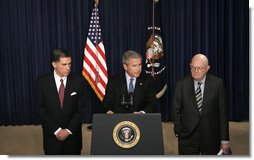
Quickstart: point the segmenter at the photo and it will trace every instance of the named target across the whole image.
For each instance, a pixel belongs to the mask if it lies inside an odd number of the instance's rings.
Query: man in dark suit
[[[173,99],[173,114],[174,132],[178,139],[178,146],[179,154],[184,155],[196,155],[200,154],[205,155],[215,155],[222,149],[226,154],[230,150],[229,143],[229,135],[228,112],[226,101],[226,95],[223,80],[207,73],[210,68],[207,57],[200,53],[193,57],[190,65],[191,75],[187,76],[183,79],[177,82]]]
[[[132,50],[127,50],[122,56],[122,61],[125,72],[120,73],[110,78],[107,85],[106,92],[103,100],[103,104],[105,108],[106,114],[121,113],[134,113],[139,114],[152,112],[156,104],[155,82],[153,78],[143,73],[141,73],[142,69],[142,56],[138,53]],[[123,102],[134,102],[127,104]]]
[[[82,117],[84,109],[84,79],[80,76],[70,73],[71,69],[71,56],[66,50],[62,49],[57,49],[53,51],[52,64],[54,68],[54,71],[39,77],[37,81],[37,101],[38,109],[41,120],[43,132],[43,146],[45,153],[51,155],[80,155],[82,147],[82,135],[81,131],[82,125]]]

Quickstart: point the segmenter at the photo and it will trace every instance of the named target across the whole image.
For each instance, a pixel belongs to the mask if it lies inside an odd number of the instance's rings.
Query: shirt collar
[[[204,76],[204,78],[200,81],[194,80],[194,82],[197,86],[198,82],[202,82],[200,83],[205,84],[206,76]]]
[[[64,76],[62,77],[58,76],[55,70],[54,71],[54,78],[58,81],[60,81],[62,78],[64,82],[65,81],[67,77],[68,76]]]
[[[131,79],[129,78],[133,78],[134,82],[136,79],[136,77],[133,77],[129,76],[127,72],[125,72],[126,79],[129,80]]]

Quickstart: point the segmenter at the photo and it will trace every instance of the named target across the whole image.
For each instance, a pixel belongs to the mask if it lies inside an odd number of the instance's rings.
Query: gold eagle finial
[[[98,8],[99,2],[99,0],[95,0],[95,4]]]

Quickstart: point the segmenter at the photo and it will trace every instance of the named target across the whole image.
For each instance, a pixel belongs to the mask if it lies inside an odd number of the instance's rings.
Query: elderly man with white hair
[[[222,79],[207,73],[210,68],[208,60],[204,54],[198,53],[191,60],[190,67],[191,74],[176,83],[173,101],[173,114],[174,132],[178,140],[178,150],[180,155],[216,155],[221,149],[224,154],[229,154],[230,150],[229,143],[229,135],[228,112],[225,87]]]

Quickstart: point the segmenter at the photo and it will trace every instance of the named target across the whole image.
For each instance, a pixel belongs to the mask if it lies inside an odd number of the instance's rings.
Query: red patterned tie
[[[61,84],[59,90],[59,96],[61,107],[62,108],[63,107],[64,95],[64,88],[63,79],[59,80],[61,81]]]

